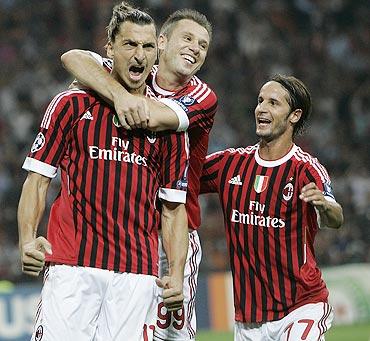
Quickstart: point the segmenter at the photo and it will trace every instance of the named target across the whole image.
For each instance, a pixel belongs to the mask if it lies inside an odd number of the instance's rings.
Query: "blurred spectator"
[[[255,143],[254,118],[257,90],[267,77],[276,72],[293,74],[303,79],[313,93],[314,111],[309,133],[296,141],[317,156],[331,173],[337,200],[343,204],[346,224],[341,231],[321,231],[316,246],[317,255],[321,266],[357,262],[370,262],[370,56],[370,8],[367,0],[278,0],[273,2],[265,0],[187,0],[182,2],[167,0],[132,0],[136,5],[149,8],[160,24],[170,12],[182,7],[192,7],[205,12],[214,25],[214,38],[208,60],[200,75],[218,92],[220,107],[211,137],[209,152],[229,147]],[[0,150],[0,278],[14,281],[25,280],[20,271],[17,241],[16,211],[22,183],[26,175],[21,166],[34,138],[35,132],[47,104],[56,93],[67,88],[71,79],[61,67],[60,55],[70,48],[85,48],[104,54],[105,28],[113,4],[119,1],[101,0],[8,0],[0,2]],[[205,256],[202,265],[203,270],[221,271],[227,269],[228,265],[221,212],[216,200],[211,196],[202,198],[203,223],[200,232]],[[59,182],[54,180],[50,203],[59,190]],[[45,218],[39,231],[45,231]]]

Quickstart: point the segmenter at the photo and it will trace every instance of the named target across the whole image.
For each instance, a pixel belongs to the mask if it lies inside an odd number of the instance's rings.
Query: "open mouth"
[[[185,60],[191,64],[195,64],[196,62],[196,60],[193,56],[185,54],[183,55],[182,55]]]
[[[131,79],[135,80],[139,80],[141,77],[145,69],[145,67],[143,66],[132,66],[129,68],[129,72]]]
[[[271,123],[271,120],[270,120],[266,118],[260,117],[261,118],[257,118],[257,123],[260,125],[267,125]]]

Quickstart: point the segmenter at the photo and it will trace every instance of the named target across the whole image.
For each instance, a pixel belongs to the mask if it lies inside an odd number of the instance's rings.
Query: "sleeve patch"
[[[334,195],[332,187],[330,183],[325,183],[323,184],[324,190],[323,192],[324,196],[328,196],[334,199]]]
[[[187,95],[184,96],[179,99],[180,102],[186,106],[190,106],[194,104],[195,103],[195,99]]]
[[[176,184],[176,189],[181,190],[186,190],[188,186],[188,183],[186,178],[184,178],[179,180],[178,180]]]
[[[45,136],[41,133],[43,132],[39,132],[35,139],[31,148],[31,152],[34,153],[40,150],[44,147],[45,143]]]

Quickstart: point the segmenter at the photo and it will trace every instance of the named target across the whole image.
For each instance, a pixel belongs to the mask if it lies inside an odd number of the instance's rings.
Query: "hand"
[[[120,122],[123,128],[129,130],[137,128],[141,128],[146,129],[148,125],[149,117],[150,119],[149,107],[147,103],[145,98],[125,93],[124,95],[118,94],[114,96],[114,106]]]
[[[183,305],[184,298],[183,293],[183,280],[177,280],[174,278],[169,276],[165,276],[160,279],[156,279],[156,282],[159,287],[163,289],[162,296],[164,304],[168,311],[176,311],[180,309]]]
[[[299,198],[304,201],[310,203],[321,212],[327,211],[328,207],[327,201],[324,196],[324,195],[320,189],[319,189],[315,183],[311,182],[303,187],[300,194]]]
[[[21,254],[22,268],[23,273],[33,276],[38,276],[41,271],[42,271],[45,264],[45,253],[52,254],[52,250],[51,245],[45,238],[41,236],[30,242],[26,243],[22,246]]]

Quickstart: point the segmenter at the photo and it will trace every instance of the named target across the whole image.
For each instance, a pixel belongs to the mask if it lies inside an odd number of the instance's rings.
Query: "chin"
[[[257,131],[256,130],[256,134],[258,138],[267,139],[268,139],[272,136],[271,135],[269,132]]]
[[[182,76],[186,76],[187,77],[194,74],[194,70],[192,70],[185,66],[182,67],[178,69],[178,73],[182,75]]]

